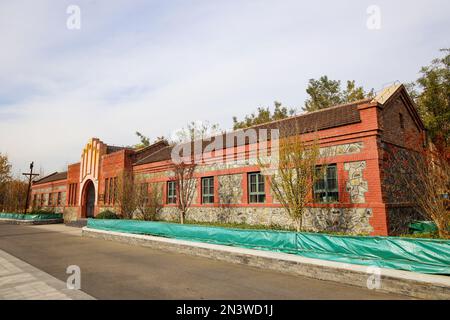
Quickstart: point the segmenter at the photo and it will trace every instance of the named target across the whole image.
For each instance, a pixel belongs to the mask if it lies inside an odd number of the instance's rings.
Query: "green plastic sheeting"
[[[6,213],[0,213],[0,219],[5,219],[26,220],[43,220],[58,219],[62,219],[62,214],[28,214]]]
[[[153,235],[199,242],[203,242],[256,249],[289,253],[307,257],[346,263],[404,270],[433,274],[450,274],[450,241],[433,239],[421,239],[386,237],[338,236],[313,233],[300,233],[284,231],[264,230],[253,230],[200,226],[196,225],[182,225],[174,223],[140,221],[130,220],[112,220],[88,219],[88,228],[128,233]]]
[[[429,233],[433,233],[437,231],[437,229],[436,224],[432,221],[414,221],[409,225],[409,229],[411,233],[416,234]],[[450,227],[449,225],[449,229],[450,231]]]

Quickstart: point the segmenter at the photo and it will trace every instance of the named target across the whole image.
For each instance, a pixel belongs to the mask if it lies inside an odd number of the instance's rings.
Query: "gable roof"
[[[62,180],[66,180],[67,178],[67,171],[63,172],[55,172],[42,178],[37,180],[33,182],[33,185],[41,184],[50,182]]]
[[[400,83],[401,84],[395,84],[385,88],[371,101],[375,102],[382,106],[389,106],[389,102],[396,98],[396,97],[401,96],[403,99],[405,106],[411,115],[412,118],[416,124],[419,129],[425,130],[425,126],[417,110],[417,107],[415,103],[408,93],[404,85]]]
[[[331,107],[316,111],[294,116],[287,118],[253,126],[243,129],[236,130],[213,138],[218,139],[223,139],[225,145],[226,138],[234,139],[233,135],[240,131],[250,129],[280,129],[280,136],[289,136],[293,134],[292,132],[299,132],[295,128],[300,128],[302,133],[312,132],[316,130],[322,130],[351,124],[361,122],[360,115],[358,109],[358,105],[369,102],[373,99],[365,99],[350,103]],[[138,165],[162,161],[170,160],[173,146],[166,146],[149,155],[140,159],[133,164]],[[244,141],[235,141],[235,147],[244,144],[248,144],[248,138]],[[208,139],[202,143],[202,150],[212,142]]]

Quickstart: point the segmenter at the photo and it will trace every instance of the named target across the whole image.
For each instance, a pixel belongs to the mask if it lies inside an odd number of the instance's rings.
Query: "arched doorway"
[[[85,184],[85,185],[83,193],[83,214],[82,216],[86,218],[90,218],[94,217],[95,203],[95,187],[92,181],[88,180]]]

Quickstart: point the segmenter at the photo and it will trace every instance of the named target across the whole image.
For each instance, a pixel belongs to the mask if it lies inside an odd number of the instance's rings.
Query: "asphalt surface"
[[[70,265],[78,265],[81,269],[81,290],[98,299],[247,299],[251,300],[272,299],[404,299],[407,297],[391,294],[386,294],[352,286],[291,275],[199,257],[172,253],[157,250],[96,239],[80,237],[81,229],[59,225],[35,226],[5,225],[0,224],[0,249],[38,268],[63,281],[67,280],[66,268]]]

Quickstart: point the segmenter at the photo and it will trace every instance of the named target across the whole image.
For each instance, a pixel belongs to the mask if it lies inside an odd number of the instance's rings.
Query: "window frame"
[[[251,172],[247,174],[247,181],[248,199],[248,203],[253,204],[266,203],[265,177],[260,173],[262,172]],[[255,177],[255,181],[253,183],[252,180],[253,175]],[[252,186],[254,185],[255,187],[255,191],[252,191]],[[262,191],[261,188],[261,184],[262,186]],[[257,201],[253,200],[252,199],[257,199],[255,200]]]
[[[109,204],[109,178],[105,178],[105,182],[104,195],[104,202],[105,204]]]
[[[337,164],[332,164],[324,165],[327,166],[320,178],[315,181],[313,188],[313,197],[315,203],[321,203],[325,204],[330,203],[339,203],[339,196],[338,173]],[[331,167],[334,171],[333,177],[329,177],[329,170]],[[315,170],[319,170],[324,166],[320,165],[317,165]],[[330,181],[333,181],[334,187],[329,187]],[[319,183],[323,183],[323,187],[318,188]],[[325,199],[320,195],[325,193]]]
[[[402,113],[399,113],[399,119],[400,127],[401,129],[405,129],[405,122],[404,117]]]
[[[176,183],[175,181],[167,181],[166,188],[167,189],[166,194],[166,204],[173,205],[173,204],[177,204],[177,200]]]
[[[62,204],[62,192],[57,192],[57,203],[56,201],[57,206],[63,205]]]
[[[202,177],[201,180],[201,203],[204,204],[214,204],[215,199],[214,195],[215,191],[214,184],[214,176],[209,176],[207,177]],[[205,186],[208,191],[209,192],[205,193]],[[205,185],[204,182],[208,182],[208,185]],[[204,200],[207,199],[207,201]]]

